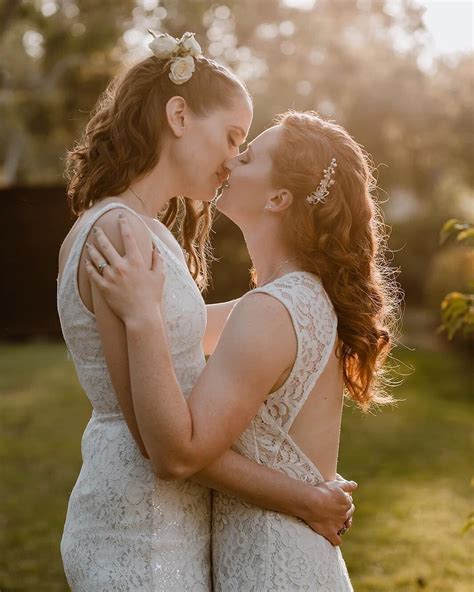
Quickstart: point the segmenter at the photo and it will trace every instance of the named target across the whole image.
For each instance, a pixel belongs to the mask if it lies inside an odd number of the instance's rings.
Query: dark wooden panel
[[[61,333],[56,310],[56,294],[57,256],[61,242],[74,221],[69,212],[66,199],[65,188],[61,186],[45,186],[43,187],[11,187],[0,190],[0,237],[1,242],[0,257],[1,280],[0,299],[0,334],[2,339],[14,340],[34,337],[59,337]]]

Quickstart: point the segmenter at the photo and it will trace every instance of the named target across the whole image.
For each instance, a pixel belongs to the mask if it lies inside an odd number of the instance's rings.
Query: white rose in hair
[[[171,64],[169,77],[172,82],[178,85],[182,84],[189,80],[195,70],[194,58],[191,56],[187,56],[181,57],[175,59]]]
[[[180,41],[181,48],[190,55],[195,57],[199,56],[202,52],[201,46],[199,44],[195,39],[194,34],[188,32],[183,35]]]
[[[161,34],[152,41],[149,45],[149,47],[155,56],[161,59],[165,59],[170,57],[178,48],[179,43],[177,39],[167,34]]]

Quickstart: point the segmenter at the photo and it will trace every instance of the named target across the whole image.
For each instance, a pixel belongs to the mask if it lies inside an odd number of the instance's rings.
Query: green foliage
[[[440,246],[444,245],[448,240],[454,237],[457,243],[461,243],[470,245],[474,243],[474,226],[466,222],[462,222],[454,218],[452,218],[445,222],[440,232],[439,241]]]
[[[442,324],[438,331],[447,331],[448,339],[452,340],[456,333],[461,330],[464,337],[466,338],[474,333],[474,280],[469,281],[469,293],[451,292],[444,297],[441,303],[441,312]],[[440,232],[439,244],[443,245],[450,239],[454,238],[457,243],[474,245],[474,226],[466,222],[461,222],[456,219],[449,219],[443,226]],[[466,534],[470,529],[474,528],[474,511],[468,515],[467,521],[461,531]],[[474,479],[471,479],[471,486],[474,486]]]
[[[457,292],[450,292],[443,300],[441,304],[441,310],[442,322],[441,331],[447,331],[449,341],[452,339],[458,330],[462,329],[463,334],[466,338],[474,332],[474,295],[470,294],[464,294]]]
[[[416,372],[408,376],[397,395],[401,400],[397,406],[376,414],[363,415],[350,405],[344,413],[339,468],[341,474],[360,483],[354,497],[357,508],[353,528],[345,535],[342,549],[356,590],[362,592],[412,592],[423,585],[431,592],[467,592],[471,590],[471,556],[465,537],[459,537],[462,526],[459,517],[469,513],[472,492],[464,480],[469,468],[470,403],[469,398],[470,379],[467,360],[454,352],[403,351],[395,355],[404,364],[416,367]],[[73,366],[62,343],[0,347],[0,464],[3,470],[0,485],[0,590],[20,592],[64,592],[68,591],[58,550],[68,499],[80,468],[80,439],[90,414],[90,406],[76,379]]]
[[[468,283],[469,293],[463,293],[454,291],[447,294],[443,299],[441,303],[441,313],[442,323],[438,331],[446,331],[449,340],[452,340],[458,331],[462,331],[464,337],[470,337],[474,332],[474,279],[471,279]],[[470,245],[474,245],[474,226],[466,222],[461,222],[455,219],[450,219],[443,226],[441,230],[439,239],[440,245],[444,245],[449,239],[454,239],[457,244]]]

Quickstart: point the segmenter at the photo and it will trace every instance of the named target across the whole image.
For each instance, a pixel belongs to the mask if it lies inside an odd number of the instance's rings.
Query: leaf
[[[474,310],[472,304],[473,299],[472,295],[464,294],[457,292],[451,292],[445,296],[441,304],[442,327],[447,331],[449,340],[452,340],[457,331],[462,328],[464,334],[472,332],[470,328],[473,324],[472,314]]]
[[[465,229],[460,231],[456,238],[457,242],[469,245],[473,245],[474,247],[474,228],[472,227]]]
[[[471,228],[468,223],[464,223],[454,218],[452,218],[445,222],[440,232],[439,239],[439,244],[442,245],[456,232]]]

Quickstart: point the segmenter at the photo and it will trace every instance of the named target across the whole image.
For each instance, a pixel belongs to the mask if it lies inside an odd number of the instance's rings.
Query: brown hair
[[[393,344],[399,316],[399,305],[402,294],[395,280],[395,271],[388,267],[384,257],[387,235],[380,209],[372,195],[376,183],[368,155],[343,127],[322,118],[314,111],[302,112],[289,111],[275,117],[274,123],[284,126],[278,145],[272,154],[272,183],[275,187],[289,189],[294,198],[283,225],[286,241],[304,269],[319,276],[338,317],[338,354],[342,361],[345,388],[351,398],[365,411],[373,404],[386,404],[395,401],[385,388],[390,383],[384,364]],[[309,204],[305,198],[317,188],[333,157],[338,165],[324,203]]]
[[[201,56],[195,58],[195,72],[187,82],[178,86],[169,80],[169,61],[152,56],[134,66],[122,77],[115,78],[100,98],[87,125],[80,143],[67,153],[66,174],[68,178],[68,197],[71,210],[75,215],[79,215],[99,200],[124,192],[134,180],[148,173],[157,163],[166,122],[165,106],[172,96],[182,96],[195,115],[204,116],[214,109],[230,107],[238,93],[250,96],[244,84],[236,76],[223,66],[208,58]],[[184,197],[173,197],[159,216],[170,229],[177,225],[178,238],[188,255],[188,266],[193,277],[202,290],[207,286],[208,278],[209,234],[212,221],[212,207],[210,203],[193,201]]]

